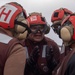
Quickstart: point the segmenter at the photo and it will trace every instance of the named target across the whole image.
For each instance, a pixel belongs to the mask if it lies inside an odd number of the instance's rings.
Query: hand
[[[46,60],[48,61],[52,60],[53,56],[53,50],[52,46],[48,47],[50,46],[46,46]]]
[[[37,62],[37,61],[39,54],[39,47],[37,45],[33,50],[31,54],[30,53],[30,57],[33,61]]]
[[[49,47],[48,45],[46,48],[46,55],[47,65],[49,69],[53,70],[57,65],[57,63],[54,57],[53,50],[52,46]]]
[[[39,48],[40,47],[36,46],[31,53],[29,59],[27,59],[27,63],[30,65],[35,65],[37,62],[39,55]]]

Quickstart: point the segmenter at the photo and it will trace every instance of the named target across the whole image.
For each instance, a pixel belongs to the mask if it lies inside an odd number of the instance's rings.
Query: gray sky
[[[51,16],[54,10],[59,9],[57,8],[63,7],[67,8],[73,12],[75,12],[75,0],[1,0],[0,2],[0,6],[4,5],[6,3],[11,2],[15,2],[13,1],[20,3],[25,9],[27,13],[27,15],[32,12],[38,12],[42,13],[43,17],[44,15],[46,19],[49,24],[51,25]],[[54,34],[53,30],[51,29],[49,34],[45,35],[52,39],[58,44],[61,45],[62,41],[63,40],[59,39],[58,35]]]

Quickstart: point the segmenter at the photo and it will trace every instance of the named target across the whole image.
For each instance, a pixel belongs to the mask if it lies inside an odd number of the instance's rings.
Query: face
[[[33,25],[29,28],[31,29],[31,33],[29,35],[29,39],[30,39],[36,42],[40,42],[44,37],[44,25]]]

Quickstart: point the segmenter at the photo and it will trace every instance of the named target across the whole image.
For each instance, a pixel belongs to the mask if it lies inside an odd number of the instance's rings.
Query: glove
[[[47,46],[46,47],[46,57],[47,61],[50,61],[52,59],[53,55],[53,49],[51,45],[51,47]]]
[[[39,55],[39,48],[40,47],[36,46],[35,47],[31,53],[29,58],[27,59],[25,67],[24,75],[28,75],[32,73],[36,73],[37,73],[37,74],[34,75],[37,75],[38,73],[36,72],[38,71],[37,68],[37,63],[36,65]]]
[[[57,63],[54,57],[53,50],[52,46],[49,47],[48,45],[46,48],[46,55],[47,65],[50,70],[52,70],[56,67]]]
[[[31,54],[30,55],[29,59],[27,59],[27,61],[28,65],[32,66],[36,64],[39,56],[39,47],[37,45],[33,50]]]

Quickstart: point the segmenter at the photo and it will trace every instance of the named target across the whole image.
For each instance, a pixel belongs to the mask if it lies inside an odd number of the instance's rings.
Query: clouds
[[[27,14],[31,13],[32,12],[38,12],[42,13],[43,17],[44,15],[45,17],[46,18],[48,23],[51,25],[51,16],[54,10],[55,10],[61,7],[65,7],[74,12],[75,12],[75,7],[74,9],[75,5],[75,0],[1,0],[0,2],[0,6],[6,4],[4,3],[13,2],[15,1],[19,3],[24,7],[27,12]],[[59,44],[61,44],[62,40],[61,42],[61,39],[59,39],[58,35],[54,34],[53,30],[51,29],[50,33],[45,36],[47,36],[51,38],[57,42]]]

